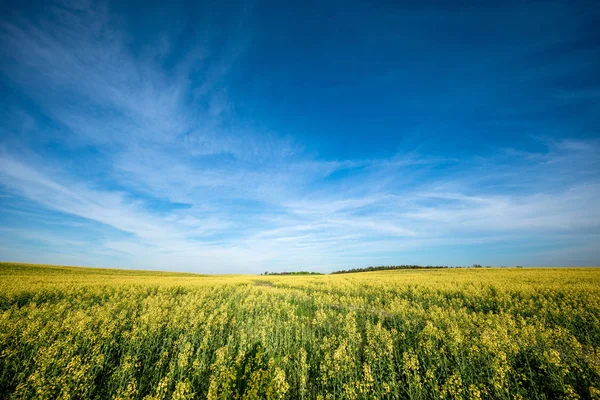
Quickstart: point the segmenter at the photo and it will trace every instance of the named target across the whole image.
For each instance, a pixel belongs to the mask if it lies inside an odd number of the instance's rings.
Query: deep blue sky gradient
[[[600,6],[595,1],[463,2],[391,2],[332,1],[164,2],[8,2],[0,12],[0,212],[0,256],[2,260],[210,272],[260,272],[267,270],[334,270],[380,264],[600,265]]]

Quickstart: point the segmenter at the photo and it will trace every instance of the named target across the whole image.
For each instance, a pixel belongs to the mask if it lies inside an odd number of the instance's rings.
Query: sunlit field
[[[393,271],[314,276],[202,275],[42,266],[0,263],[0,399],[34,399],[190,399],[194,398],[231,399],[287,398],[292,399],[367,399],[378,398],[425,399],[600,398],[600,269],[466,269]]]

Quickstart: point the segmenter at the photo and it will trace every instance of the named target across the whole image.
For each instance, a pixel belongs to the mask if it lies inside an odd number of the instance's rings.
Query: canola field
[[[187,274],[93,269],[0,263],[0,399],[446,399],[600,399],[600,269],[468,269],[391,271],[319,276],[206,276]]]

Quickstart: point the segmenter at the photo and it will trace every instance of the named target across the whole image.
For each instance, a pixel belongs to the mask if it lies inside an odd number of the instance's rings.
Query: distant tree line
[[[371,266],[364,268],[358,268],[347,270],[334,271],[332,274],[359,273],[358,272],[382,271],[389,270],[416,269],[437,269],[460,268],[492,268],[492,266],[483,266],[479,264],[474,264],[471,266],[454,266],[428,265],[424,266],[418,265],[403,265],[381,266]],[[519,265],[515,268],[522,268],[524,267]],[[499,268],[507,268],[506,266],[502,266]]]
[[[262,275],[323,275],[322,273],[318,272],[299,271],[295,272],[271,272],[265,271]]]
[[[358,268],[347,270],[343,270],[332,272],[332,274],[356,273],[360,272],[381,271],[389,270],[408,269],[439,269],[452,268],[448,266],[437,266],[429,265],[425,266],[417,265],[393,265],[391,266],[371,266],[364,268]],[[461,267],[455,267],[458,268],[463,268]]]
[[[417,265],[401,265],[379,266],[372,266],[361,268],[357,268],[346,270],[342,270],[331,272],[331,274],[341,274],[365,272],[393,270],[414,269],[437,269],[460,268],[493,268],[490,266],[483,266],[479,264],[474,264],[470,266],[425,265],[427,266]],[[300,271],[296,272],[269,272],[267,271],[260,275],[323,275],[323,273],[317,272]],[[524,267],[519,265],[515,268],[522,268]],[[499,268],[507,268],[506,266],[502,266]]]

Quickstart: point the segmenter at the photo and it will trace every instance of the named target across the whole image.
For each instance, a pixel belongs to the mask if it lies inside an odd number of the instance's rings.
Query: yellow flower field
[[[483,269],[405,270],[334,275],[303,276],[201,275],[136,271],[108,270],[4,263],[0,265],[0,399],[263,399],[367,399],[378,398],[403,399],[521,399],[600,398],[600,269]]]

